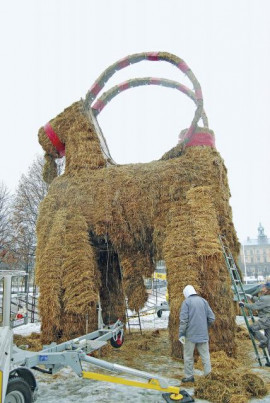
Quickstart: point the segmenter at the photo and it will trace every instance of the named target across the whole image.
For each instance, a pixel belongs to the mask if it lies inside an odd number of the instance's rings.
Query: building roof
[[[257,246],[270,245],[270,240],[269,238],[265,238],[264,240],[255,239],[251,239],[248,237],[243,243],[244,246]]]
[[[270,240],[264,233],[264,228],[261,223],[259,223],[258,232],[258,236],[256,239],[252,239],[249,237],[246,238],[248,239],[244,241],[243,244],[245,246],[261,246],[270,244]]]

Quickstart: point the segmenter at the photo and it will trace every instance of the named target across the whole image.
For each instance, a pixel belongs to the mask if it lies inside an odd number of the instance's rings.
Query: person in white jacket
[[[182,380],[182,382],[194,382],[194,351],[196,347],[201,357],[204,368],[204,375],[211,373],[211,366],[209,348],[209,337],[208,328],[215,321],[215,316],[207,301],[203,298],[199,296],[192,285],[187,285],[183,291],[185,298],[181,306],[180,314],[179,341],[183,344],[184,356],[184,370],[185,376]]]

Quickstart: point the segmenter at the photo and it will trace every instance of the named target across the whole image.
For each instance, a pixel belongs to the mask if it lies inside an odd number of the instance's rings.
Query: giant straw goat
[[[220,234],[225,235],[234,256],[238,255],[239,247],[233,224],[229,199],[230,195],[224,163],[215,148],[214,133],[208,129],[200,85],[192,72],[182,59],[165,52],[135,54],[119,61],[106,70],[87,93],[86,98],[73,104],[39,130],[39,141],[45,152],[44,178],[50,185],[48,194],[41,204],[37,227],[36,277],[40,290],[39,308],[42,321],[42,335],[45,342],[74,337],[85,332],[86,320],[90,331],[97,328],[97,302],[101,301],[104,322],[113,321],[118,317],[125,318],[125,297],[130,309],[139,311],[148,299],[143,280],[152,276],[157,260],[164,260],[167,271],[170,311],[169,328],[173,355],[182,354],[178,339],[179,309],[183,299],[182,292],[185,285],[192,284],[209,302],[216,314],[217,318],[211,341],[212,350],[223,350],[233,355],[235,350],[234,335],[235,331],[234,316],[229,277],[218,238]],[[105,139],[96,119],[97,115],[110,99],[123,90],[142,84],[159,84],[181,90],[194,101],[196,106],[195,116],[189,129],[182,131],[179,144],[159,160],[144,164],[116,165],[111,157]],[[193,90],[171,80],[147,78],[127,81],[107,92],[92,106],[93,101],[114,72],[142,60],[170,62],[186,74],[193,84]],[[55,159],[66,156],[65,172],[56,178]],[[204,127],[198,127],[198,121],[202,118]]]

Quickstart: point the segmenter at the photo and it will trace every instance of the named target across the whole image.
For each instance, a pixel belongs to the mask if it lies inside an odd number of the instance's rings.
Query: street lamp
[[[244,268],[245,274],[245,284],[249,283],[247,281],[247,273],[246,264],[245,253],[244,240],[242,245],[243,255]]]

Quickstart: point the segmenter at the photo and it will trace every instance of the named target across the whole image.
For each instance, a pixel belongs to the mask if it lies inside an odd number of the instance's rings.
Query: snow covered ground
[[[160,392],[114,384],[83,379],[80,379],[70,368],[65,368],[55,375],[51,376],[34,372],[39,384],[38,403],[54,403],[81,402],[79,403],[92,402],[164,402]],[[141,317],[142,330],[151,329],[160,329],[167,328],[168,322],[169,312],[163,312],[162,318],[158,318],[156,314],[145,315]],[[14,333],[26,336],[34,332],[40,332],[40,323],[35,323],[21,326],[14,329]],[[159,370],[163,367],[168,365],[171,371],[175,367],[179,367],[179,363],[170,359],[171,362],[167,363],[168,359],[165,360],[161,357],[157,357]],[[84,369],[89,371],[103,372],[98,368],[84,363]],[[179,386],[179,380],[170,379],[170,386]],[[145,368],[144,371],[157,373],[157,366],[154,368]],[[142,379],[133,377],[129,379],[142,381]],[[137,323],[138,321],[135,317],[131,322],[132,329],[132,322]],[[116,376],[124,376],[122,373]],[[166,363],[162,364],[163,360]],[[136,330],[138,331],[137,325]]]
[[[69,368],[64,368],[58,373],[52,376],[35,372],[39,388],[37,403],[62,403],[77,402],[81,403],[92,402],[114,402],[123,403],[127,402],[140,403],[158,403],[164,402],[161,392],[104,382],[100,382],[92,380],[81,379]],[[174,360],[167,356],[158,355],[150,362],[146,362],[146,366],[142,369],[147,372],[156,373],[166,377],[169,381],[169,386],[179,386],[179,379],[175,379],[173,375],[183,368],[182,362]],[[169,312],[163,312],[162,317],[158,318],[156,314],[145,315],[141,317],[142,330],[151,330],[167,328],[168,324]],[[14,333],[26,336],[34,332],[40,332],[40,323],[24,325],[14,329]],[[106,373],[95,366],[85,363],[83,366],[85,370],[96,372]],[[250,402],[255,403],[270,403],[270,397],[269,395],[262,399],[251,399]],[[131,378],[122,374],[116,374],[120,376],[130,379],[142,381],[142,379],[133,377]],[[194,388],[186,388],[184,384],[183,388],[193,396]],[[237,317],[237,323],[242,325],[243,321],[242,317]],[[196,398],[196,403],[203,403],[207,401]],[[195,369],[195,375],[202,375],[201,371]],[[138,323],[138,318],[133,318],[134,323]],[[141,351],[137,353],[145,354]],[[264,371],[270,371],[268,368]],[[135,330],[138,331],[137,325]]]

